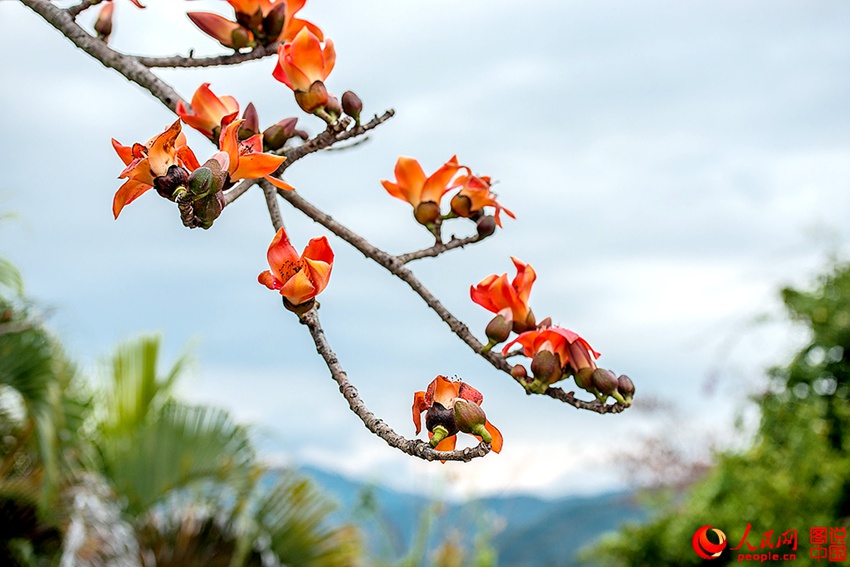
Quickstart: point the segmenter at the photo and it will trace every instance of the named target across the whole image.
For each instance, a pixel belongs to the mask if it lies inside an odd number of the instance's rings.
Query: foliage
[[[850,393],[850,265],[845,264],[820,277],[812,290],[783,289],[782,296],[790,317],[809,328],[810,338],[788,365],[771,369],[769,389],[754,400],[762,414],[757,433],[748,449],[718,454],[713,471],[692,487],[688,494],[647,524],[628,526],[615,536],[605,540],[599,548],[586,551],[586,556],[607,565],[698,565],[704,563],[692,549],[691,540],[695,531],[708,523],[727,533],[730,548],[739,547],[748,523],[753,527],[746,541],[760,552],[763,533],[774,529],[774,537],[787,530],[796,529],[799,537],[796,564],[816,563],[809,556],[809,528],[816,526],[841,526],[850,523],[850,409],[846,401]],[[719,565],[735,562],[738,554],[750,552],[745,542],[739,550],[725,552],[712,564]]]
[[[129,550],[160,565],[267,565],[271,556],[277,563],[315,567],[353,566],[361,552],[359,535],[350,526],[334,527],[328,519],[333,506],[311,485],[291,472],[277,474],[271,483],[260,481],[266,469],[257,461],[248,430],[220,409],[183,403],[172,395],[172,387],[186,367],[187,357],[182,357],[164,374],[158,373],[159,338],[145,337],[120,345],[111,361],[108,384],[89,394],[58,343],[20,299],[0,300],[4,320],[0,329],[0,565],[41,565],[60,560],[89,565],[108,563],[117,549]],[[123,533],[116,523],[118,517],[100,518],[96,512],[108,509],[124,515],[139,544],[111,546],[102,538]],[[69,535],[71,524],[78,530],[79,537]],[[80,496],[89,506],[78,506]]]

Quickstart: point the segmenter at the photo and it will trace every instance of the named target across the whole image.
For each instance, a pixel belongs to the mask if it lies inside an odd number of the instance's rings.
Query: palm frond
[[[249,477],[254,456],[246,429],[236,424],[226,412],[205,406],[191,406],[169,401],[157,414],[131,431],[104,435],[101,441],[101,451],[105,472],[115,488],[127,499],[127,511],[132,514],[141,514],[163,499],[172,491],[211,481],[233,481]]]

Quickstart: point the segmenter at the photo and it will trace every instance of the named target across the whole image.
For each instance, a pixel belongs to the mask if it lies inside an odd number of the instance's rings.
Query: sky
[[[469,300],[469,286],[494,273],[512,272],[510,255],[532,264],[539,276],[530,297],[534,313],[581,333],[602,354],[599,364],[633,377],[638,403],[624,414],[600,416],[542,397],[530,396],[463,345],[419,298],[333,235],[328,235],[337,257],[320,313],[329,340],[367,405],[402,435],[414,436],[409,405],[437,374],[456,375],[485,393],[484,410],[506,437],[503,451],[469,463],[426,463],[401,454],[370,434],[348,410],[304,329],[257,280],[273,232],[261,193],[254,190],[226,209],[211,231],[184,229],[172,204],[147,193],[113,221],[110,208],[122,166],[109,141],[144,142],[174,120],[174,115],[137,86],[88,57],[16,0],[1,0],[0,5],[0,106],[8,134],[0,139],[0,210],[17,216],[0,224],[0,254],[21,267],[29,294],[48,312],[50,325],[84,367],[95,374],[118,341],[154,331],[164,336],[166,364],[190,348],[198,362],[181,385],[181,396],[225,407],[254,428],[264,455],[272,462],[316,465],[404,490],[452,497],[527,492],[550,496],[593,493],[623,486],[630,479],[617,457],[669,422],[640,407],[640,400],[665,400],[677,407],[677,434],[700,445],[733,443],[733,419],[746,409],[746,395],[761,386],[764,367],[785,361],[802,336],[783,320],[777,292],[783,285],[805,285],[850,243],[850,35],[850,4],[841,1],[529,2],[424,0],[353,2],[311,0],[299,15],[319,25],[337,46],[337,65],[326,83],[332,92],[357,91],[368,117],[392,107],[398,114],[355,149],[314,154],[288,169],[286,178],[302,195],[384,250],[399,253],[430,246],[429,234],[413,221],[409,206],[387,195],[379,180],[391,178],[398,155],[415,157],[429,173],[455,154],[477,173],[492,176],[500,201],[518,215],[486,242],[411,265],[417,276],[481,338],[490,314]],[[112,47],[124,52],[152,55],[224,53],[185,19],[186,9],[231,13],[224,1],[149,0],[146,11],[117,0]],[[290,115],[314,135],[322,122],[299,111],[288,88],[271,78],[271,58],[233,68],[158,71],[186,100],[201,83],[257,107],[263,127]],[[281,210],[296,248],[328,232],[283,203]],[[189,143],[203,160],[213,149],[200,135],[189,131]],[[472,224],[458,221],[443,232],[470,235]],[[89,26],[95,11],[79,18]]]

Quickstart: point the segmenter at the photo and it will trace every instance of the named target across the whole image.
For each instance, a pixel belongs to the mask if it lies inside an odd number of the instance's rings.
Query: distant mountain
[[[427,541],[419,544],[434,545],[453,535],[466,549],[471,549],[473,537],[484,535],[497,550],[500,567],[566,567],[577,565],[575,557],[577,552],[606,533],[617,529],[624,521],[644,519],[648,511],[636,503],[631,492],[617,492],[588,497],[569,497],[551,500],[522,495],[483,498],[460,503],[441,503],[416,495],[395,491],[383,486],[356,481],[328,471],[312,467],[304,467],[299,470],[314,481],[324,492],[339,503],[336,520],[356,523],[365,533],[369,550],[374,556],[387,560],[397,559],[405,555],[416,542],[415,536],[425,531],[430,534]],[[428,522],[427,530],[423,529],[423,522]]]

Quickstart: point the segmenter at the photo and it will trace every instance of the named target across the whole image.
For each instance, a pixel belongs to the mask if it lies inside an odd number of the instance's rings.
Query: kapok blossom
[[[426,391],[415,392],[412,410],[412,415],[417,435],[421,430],[421,414],[426,411],[426,424],[433,447],[438,451],[451,451],[455,449],[457,440],[456,435],[459,431],[470,432],[469,421],[466,417],[470,413],[467,402],[480,407],[484,396],[476,389],[461,381],[453,381],[443,376],[437,376],[429,385]],[[483,412],[477,412],[477,416],[483,420],[483,434],[490,437],[489,442],[493,451],[499,453],[503,445],[503,437],[499,430],[483,417]],[[482,435],[471,432],[477,439],[482,440]],[[443,428],[440,432],[435,434],[438,428]]]
[[[258,275],[258,281],[270,289],[279,291],[290,307],[307,306],[320,293],[326,288],[331,274],[334,258],[334,254],[325,236],[311,239],[300,256],[291,244],[283,226],[277,232],[268,249],[267,256],[270,269]]]
[[[294,91],[299,106],[306,112],[314,112],[325,107],[328,103],[330,97],[323,83],[334,68],[336,56],[332,39],[326,39],[323,48],[320,37],[304,26],[292,40],[281,45],[278,50],[278,60],[272,76]]]
[[[293,17],[305,4],[307,0],[227,0],[236,13],[236,23],[217,14],[208,12],[191,12],[187,15],[200,29],[227,47],[238,49],[257,43],[268,45],[275,42],[292,40],[302,28],[306,27],[321,40],[323,36],[322,31],[317,26],[307,21]]]
[[[117,191],[113,200],[113,214],[116,219],[124,207],[155,186],[157,179],[165,179],[173,165],[177,167],[170,172],[177,178],[184,177],[199,167],[198,161],[191,149],[187,147],[185,136],[182,132],[180,120],[177,120],[162,133],[152,138],[144,145],[137,143],[132,146],[124,146],[112,138],[113,148],[126,166],[118,178],[127,180]],[[161,195],[171,200],[171,193]]]
[[[223,128],[237,117],[239,110],[239,105],[234,97],[226,95],[218,97],[209,89],[210,83],[203,83],[195,92],[192,98],[191,106],[187,106],[182,100],[177,103],[176,112],[183,122],[202,133],[209,138],[214,140],[216,136],[215,130]]]
[[[397,181],[381,180],[381,184],[391,196],[407,202],[413,206],[415,219],[421,224],[425,225],[436,222],[441,213],[440,207],[441,199],[453,186],[452,181],[461,167],[455,155],[428,177],[417,160],[409,157],[402,156],[397,159],[394,172]]]
[[[557,326],[553,326],[540,330],[532,330],[522,333],[512,341],[503,347],[502,354],[506,355],[513,345],[519,343],[523,348],[523,352],[527,357],[532,358],[541,351],[548,351],[558,356],[560,367],[564,368],[569,364],[575,373],[584,368],[596,369],[595,360],[601,355],[592,348],[586,340],[576,333],[568,329]]]
[[[511,322],[514,332],[521,333],[534,327],[537,322],[528,304],[529,295],[533,284],[536,278],[536,274],[532,267],[515,258],[510,257],[517,270],[517,274],[510,283],[506,273],[499,276],[491,275],[482,280],[479,284],[470,288],[470,294],[472,301],[492,312],[503,316],[507,322]]]
[[[490,190],[491,180],[489,176],[476,176],[468,171],[456,179],[455,184],[461,187],[460,191],[454,195],[451,201],[451,208],[454,213],[462,217],[473,218],[483,213],[484,207],[493,207],[496,225],[502,227],[500,215],[503,210],[512,220],[516,218],[513,212],[501,205],[496,199],[496,195]]]
[[[220,150],[228,155],[228,162],[225,168],[228,172],[231,183],[244,179],[264,178],[277,187],[286,190],[294,190],[292,186],[270,175],[285,161],[285,157],[262,152],[262,134],[256,134],[245,140],[239,140],[238,135],[240,127],[245,121],[241,119],[233,121],[225,127],[221,134],[220,141]]]

